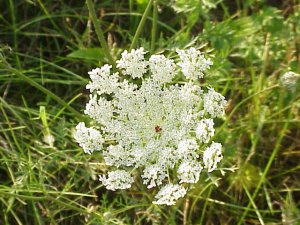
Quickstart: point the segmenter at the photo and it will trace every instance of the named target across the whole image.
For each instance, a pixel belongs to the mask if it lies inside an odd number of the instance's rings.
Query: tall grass
[[[283,73],[289,70],[299,73],[300,2],[296,0],[282,1],[228,1],[200,1],[190,0],[169,2],[161,0],[97,1],[54,1],[46,0],[28,1],[2,0],[0,4],[0,42],[1,46],[0,61],[0,224],[200,224],[300,224],[299,142],[300,136],[300,101],[299,88],[293,93],[280,86],[279,80]],[[234,172],[228,171],[223,178],[210,183],[200,181],[184,200],[179,201],[174,207],[161,207],[151,204],[151,193],[142,186],[135,186],[129,191],[110,192],[103,188],[97,177],[106,167],[101,162],[101,154],[85,155],[74,141],[72,134],[75,124],[84,119],[82,111],[88,98],[85,86],[88,81],[87,71],[114,60],[122,50],[142,46],[153,53],[200,45],[214,56],[214,65],[205,79],[229,100],[225,121],[219,121],[217,136],[224,144],[224,168],[234,168]]]

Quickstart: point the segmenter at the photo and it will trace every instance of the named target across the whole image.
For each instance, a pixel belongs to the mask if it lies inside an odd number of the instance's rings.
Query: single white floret
[[[109,172],[108,173],[107,179],[105,175],[99,175],[99,179],[103,184],[106,188],[106,189],[114,191],[118,189],[127,189],[131,187],[131,185],[134,181],[134,180],[128,172],[124,170],[118,170]]]
[[[173,60],[167,58],[163,55],[152,55],[149,60],[149,65],[153,80],[158,82],[161,83],[167,83],[172,81],[176,74],[176,65]]]
[[[178,175],[177,175],[180,180],[179,184],[180,183],[197,183],[199,180],[200,175],[201,171],[203,168],[199,162],[195,160],[184,160],[180,165],[177,171]]]
[[[214,123],[212,119],[202,119],[197,125],[195,133],[196,133],[196,137],[198,138],[200,142],[204,143],[208,143],[210,139],[210,138],[214,136],[215,129],[214,128]]]
[[[98,95],[100,95],[104,93],[109,94],[113,93],[119,85],[118,82],[119,77],[118,73],[109,74],[112,67],[111,65],[106,64],[100,68],[93,69],[93,70],[87,73],[91,76],[90,77],[91,81],[87,84],[86,88],[91,90],[89,91],[92,92],[96,90]]]
[[[213,118],[223,116],[225,113],[225,107],[227,103],[224,96],[214,90],[213,88],[209,87],[208,90],[208,92],[204,94],[204,113],[208,113]]]
[[[75,140],[76,140],[83,149],[85,153],[91,154],[93,151],[102,149],[102,145],[104,142],[104,140],[100,132],[97,130],[93,128],[86,128],[85,124],[83,121],[76,126],[76,132],[74,135]]]
[[[204,150],[203,158],[204,168],[208,170],[208,172],[210,172],[214,171],[217,167],[217,163],[219,163],[222,159],[223,158],[222,151],[222,145],[219,143],[212,142],[211,146],[207,147],[205,151]]]
[[[132,49],[130,53],[126,50],[122,53],[122,55],[121,59],[116,61],[117,65],[117,69],[118,68],[122,69],[123,74],[132,76],[134,78],[141,78],[147,71],[146,67],[148,66],[148,62],[144,60],[144,56],[147,52],[143,50],[145,49],[141,47],[142,48],[136,49]]]
[[[182,73],[184,74],[186,78],[195,81],[199,79],[199,78],[203,78],[204,74],[204,70],[205,71],[210,68],[211,65],[213,65],[212,61],[208,58],[207,60],[200,51],[195,49],[196,48],[191,48],[187,50],[181,50],[177,49],[176,52],[177,52],[179,56],[181,61],[177,64],[182,68]]]
[[[163,205],[174,205],[178,199],[184,197],[186,194],[186,189],[183,187],[177,184],[168,184],[161,188],[161,190],[156,194],[155,199],[156,197],[157,201],[153,201],[154,204]]]

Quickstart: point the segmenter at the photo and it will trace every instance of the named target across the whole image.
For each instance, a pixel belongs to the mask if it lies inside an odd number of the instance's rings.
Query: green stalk
[[[42,9],[46,16],[54,27],[56,29],[62,33],[63,33],[56,23],[54,21],[52,18],[52,17],[49,13],[47,9],[41,0],[37,0],[38,3]]]
[[[130,45],[130,50],[134,48],[136,46],[137,42],[138,39],[141,33],[142,29],[151,10],[151,8],[153,4],[153,0],[150,0],[147,6],[143,15],[139,24],[136,32],[133,39],[131,46]]]
[[[92,21],[99,41],[103,49],[104,53],[108,59],[110,64],[114,66],[112,67],[116,67],[115,61],[110,53],[109,47],[108,46],[105,40],[103,32],[97,19],[95,11],[94,6],[91,0],[86,0],[86,1],[91,18]]]
[[[252,195],[253,203],[259,191],[262,184],[265,179],[268,172],[279,150],[281,142],[287,130],[289,122],[287,120],[284,125],[282,130],[281,130],[279,138],[278,138],[272,153],[271,156],[270,156],[266,166],[254,192]],[[250,201],[247,206],[239,221],[238,225],[240,225],[242,224],[244,219],[248,212],[251,204],[252,204],[251,201]]]
[[[155,48],[156,39],[157,27],[158,13],[157,4],[157,0],[154,0],[153,5],[153,14],[152,29],[151,42],[151,46],[150,53],[153,53]]]
[[[250,203],[254,209],[261,224],[261,225],[265,225],[265,224],[259,211],[254,201],[254,200],[250,194],[245,184],[243,182],[243,187],[250,201]]]
[[[200,220],[199,224],[202,225],[204,221],[205,214],[208,203],[208,200],[211,194],[212,188],[212,186],[210,186],[208,193],[206,197],[205,202],[203,206]]]
[[[10,121],[9,120],[9,119],[1,103],[0,108],[2,112],[3,113],[1,113],[4,118],[5,121],[8,126],[10,132],[14,142],[18,150],[21,152],[23,156],[25,155],[23,149],[19,143],[19,138],[15,135],[14,130]]]
[[[130,18],[129,16],[130,27],[130,31],[131,33],[133,29],[133,25],[134,21],[132,16],[133,10],[133,0],[129,0],[129,12]]]
[[[15,11],[16,7],[15,8],[14,2],[13,0],[9,0],[10,12],[11,13],[12,25],[13,37],[14,51],[17,52],[18,50],[18,44],[16,21]],[[15,58],[18,69],[19,68],[21,67],[20,59],[19,59],[18,55],[15,55]]]

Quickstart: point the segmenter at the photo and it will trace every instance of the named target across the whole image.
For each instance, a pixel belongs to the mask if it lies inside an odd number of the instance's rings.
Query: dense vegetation
[[[101,153],[90,155],[84,154],[73,138],[74,127],[82,118],[84,106],[88,98],[88,93],[85,89],[88,79],[88,71],[109,61],[95,31],[92,18],[85,1],[71,0],[54,1],[50,0],[2,0],[0,4],[0,178],[0,224],[186,224],[300,224],[300,166],[299,162],[300,132],[300,104],[299,85],[292,91],[281,86],[280,79],[286,71],[300,72],[300,2],[296,0],[175,0],[143,0],[95,1],[95,11],[110,52],[116,59],[124,49],[142,46],[151,53],[171,53],[177,48],[200,47],[212,55],[214,64],[204,80],[228,99],[226,120],[219,120],[217,138],[223,143],[224,155],[223,166],[232,170],[214,182],[200,181],[186,198],[171,207],[161,207],[151,204],[152,194],[143,186],[138,184],[128,191],[107,191],[98,180],[98,174],[107,168],[101,162]]]

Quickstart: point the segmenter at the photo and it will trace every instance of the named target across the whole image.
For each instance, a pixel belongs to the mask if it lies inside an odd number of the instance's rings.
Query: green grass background
[[[280,86],[279,78],[287,71],[300,72],[299,40],[300,28],[300,4],[298,0],[181,0],[174,1],[162,0],[117,0],[88,1],[90,10],[84,0],[1,0],[0,5],[0,224],[36,224],[40,225],[73,224],[220,224],[300,224],[300,103],[299,86],[292,92]],[[223,177],[216,171],[209,182],[202,179],[186,197],[170,208],[151,204],[154,194],[139,183],[129,190],[113,192],[105,190],[96,177],[107,169],[101,160],[101,154],[86,155],[73,139],[72,134],[77,123],[87,119],[82,116],[89,94],[85,89],[88,79],[87,71],[117,59],[122,50],[142,46],[151,53],[171,53],[177,48],[200,46],[213,56],[214,65],[205,78],[205,82],[227,97],[226,120],[220,120],[216,138],[224,144],[224,157],[222,168],[237,168],[234,172],[228,171]],[[53,144],[46,139],[50,135],[55,139]]]

